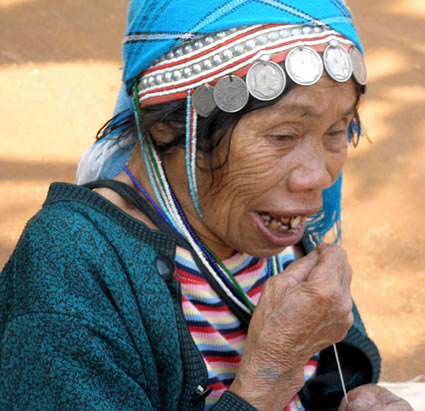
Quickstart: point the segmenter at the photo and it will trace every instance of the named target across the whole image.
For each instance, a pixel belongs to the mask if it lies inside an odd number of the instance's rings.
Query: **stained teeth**
[[[266,214],[262,214],[261,217],[264,222],[270,222],[271,218],[270,216]]]
[[[298,217],[291,218],[290,223],[291,228],[297,228],[299,225],[301,221],[301,217],[300,216],[296,216]]]
[[[270,230],[277,231],[283,231],[296,232],[298,231],[298,227],[304,223],[306,219],[304,216],[286,217],[275,218],[265,213],[259,213],[264,223]]]
[[[273,219],[270,223],[268,227],[272,230],[277,231],[281,231],[281,224],[275,220]]]

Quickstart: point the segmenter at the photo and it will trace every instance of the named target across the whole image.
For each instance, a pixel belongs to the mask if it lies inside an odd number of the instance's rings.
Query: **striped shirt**
[[[192,337],[200,352],[205,362],[208,373],[208,383],[207,388],[212,387],[212,391],[206,399],[205,409],[209,410],[218,400],[224,391],[228,389],[232,383],[239,365],[246,337],[246,332],[238,319],[210,286],[198,269],[189,251],[177,246],[176,257],[177,277],[181,284],[183,313]],[[267,259],[253,257],[246,254],[238,253],[223,262],[232,273],[253,304],[256,305],[259,299],[262,287],[267,278]],[[287,247],[279,255],[279,265],[285,269],[294,259],[302,256],[302,250],[297,247]],[[318,360],[318,353],[304,367],[305,380],[311,378],[316,372]],[[285,410],[304,410],[298,397],[296,395]]]

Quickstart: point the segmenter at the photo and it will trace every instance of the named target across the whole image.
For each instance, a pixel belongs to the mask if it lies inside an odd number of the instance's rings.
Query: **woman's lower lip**
[[[262,219],[258,213],[254,213],[255,224],[256,224],[258,230],[266,240],[274,246],[283,247],[289,246],[295,244],[300,241],[304,233],[305,226],[303,225],[299,226],[297,232],[291,232],[287,231],[283,232],[273,231],[266,227]]]

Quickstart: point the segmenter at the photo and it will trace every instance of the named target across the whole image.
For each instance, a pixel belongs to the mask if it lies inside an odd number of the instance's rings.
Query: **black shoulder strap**
[[[250,321],[251,315],[244,311],[230,299],[201,261],[188,242],[180,235],[174,231],[152,207],[148,204],[146,200],[137,193],[133,188],[122,182],[114,180],[96,180],[83,185],[90,189],[105,187],[110,189],[118,193],[122,197],[135,207],[141,211],[163,232],[173,237],[178,245],[190,251],[194,260],[209,284],[241,322],[243,326],[247,329]]]
[[[122,182],[114,180],[97,180],[84,184],[84,186],[91,189],[104,187],[113,190],[135,207],[144,213],[162,232],[173,235],[178,245],[190,250],[190,247],[186,240],[175,232],[163,219],[148,203],[145,199],[138,194],[132,187]]]

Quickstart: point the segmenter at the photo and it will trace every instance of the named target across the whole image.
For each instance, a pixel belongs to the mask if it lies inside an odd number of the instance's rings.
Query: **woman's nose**
[[[295,192],[316,191],[321,191],[329,187],[332,183],[332,179],[328,169],[325,154],[320,147],[314,147],[310,146],[303,149],[296,164],[290,173],[288,180],[289,191]]]

